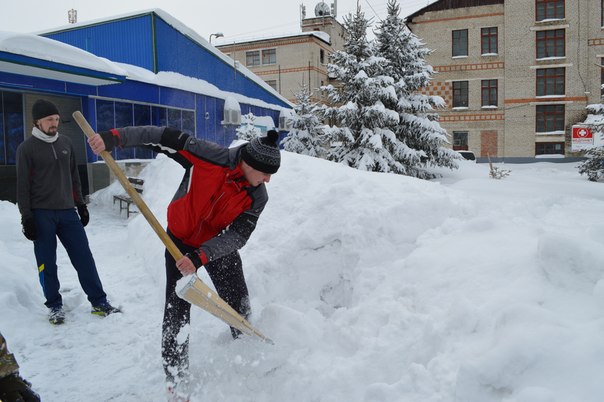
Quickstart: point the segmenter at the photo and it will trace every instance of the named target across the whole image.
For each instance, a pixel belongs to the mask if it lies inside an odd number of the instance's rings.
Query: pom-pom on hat
[[[279,136],[278,132],[274,130],[269,130],[266,137],[257,137],[253,139],[245,146],[241,149],[241,158],[251,167],[257,170],[268,174],[272,174],[276,173],[280,165],[280,153],[278,145],[278,140]]]
[[[32,108],[32,116],[34,121],[53,115],[60,115],[58,108],[51,102],[44,99],[38,99],[34,104]]]

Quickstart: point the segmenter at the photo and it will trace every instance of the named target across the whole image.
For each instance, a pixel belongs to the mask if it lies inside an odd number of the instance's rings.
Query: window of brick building
[[[269,80],[265,81],[265,82],[274,89],[277,90],[277,81],[275,80]]]
[[[481,28],[481,55],[490,54],[498,54],[498,27],[490,27],[488,28]]]
[[[498,104],[497,98],[498,94],[498,82],[495,78],[491,80],[481,80],[481,102],[483,107],[493,106],[497,106]]]
[[[565,29],[557,29],[556,30],[552,30],[536,31],[537,59],[556,57],[565,57]]]
[[[266,50],[262,50],[262,63],[263,65],[276,64],[276,49],[264,49]]]
[[[565,146],[564,142],[541,142],[535,144],[535,155],[555,155],[560,154],[564,155],[565,151]]]
[[[468,132],[466,131],[461,132],[459,131],[454,131],[453,134],[453,150],[468,150]]]
[[[246,66],[259,66],[260,64],[260,51],[250,51],[246,52]]]
[[[565,19],[565,0],[536,0],[536,21],[540,21],[552,19]]]
[[[536,92],[537,96],[560,95],[565,95],[565,68],[547,68],[545,69],[537,69]]]
[[[555,132],[564,132],[565,106],[563,105],[538,105],[536,108],[536,132],[540,133]]]
[[[468,56],[468,29],[462,30],[452,30],[452,57],[461,56]]]
[[[464,107],[468,107],[469,102],[469,98],[468,81],[457,81],[452,83],[453,91],[453,108]]]

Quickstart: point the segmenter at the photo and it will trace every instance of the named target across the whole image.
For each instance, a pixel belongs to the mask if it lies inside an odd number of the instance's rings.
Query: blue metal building
[[[193,31],[163,11],[155,9],[90,23],[72,25],[36,36],[0,32],[0,199],[15,201],[15,152],[17,147],[31,132],[31,106],[38,98],[45,98],[57,103],[62,120],[59,132],[70,137],[74,143],[84,192],[88,194],[108,184],[108,175],[94,162],[98,159],[86,146],[85,137],[71,118],[72,111],[81,110],[93,128],[98,131],[130,125],[164,125],[190,132],[198,136],[227,146],[235,137],[235,130],[244,114],[270,117],[277,128],[283,111],[292,108],[289,102],[243,66],[224,55]],[[113,151],[117,160],[154,158],[153,152],[137,148]]]

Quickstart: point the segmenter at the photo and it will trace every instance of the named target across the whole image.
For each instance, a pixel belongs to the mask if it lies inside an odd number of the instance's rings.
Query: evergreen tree
[[[295,153],[307,155],[315,157],[325,157],[324,141],[324,126],[317,115],[317,108],[316,104],[311,102],[311,92],[307,85],[302,85],[299,91],[294,93],[297,102],[294,108],[294,113],[288,118],[288,122],[291,128],[283,143],[284,149]]]
[[[404,166],[404,174],[421,178],[432,178],[436,176],[427,168],[437,166],[452,168],[458,168],[456,161],[460,156],[448,147],[447,133],[439,124],[434,109],[445,105],[443,99],[437,96],[421,95],[420,90],[428,86],[434,70],[424,59],[431,53],[408,28],[400,17],[400,9],[396,0],[389,0],[387,18],[379,24],[376,34],[376,53],[389,62],[383,64],[383,74],[393,77],[396,96],[385,106],[396,111],[400,120],[394,132],[397,139],[411,149],[400,161]]]
[[[236,135],[237,139],[245,141],[249,141],[261,135],[261,130],[254,125],[256,118],[253,114],[254,113],[250,113],[242,116],[242,122],[241,126],[236,129]]]
[[[347,16],[344,23],[347,33],[343,50],[332,54],[328,70],[329,75],[342,83],[337,88],[331,85],[321,88],[326,91],[331,105],[323,108],[324,116],[334,125],[327,130],[331,146],[328,152],[328,159],[345,164],[362,170],[388,172],[405,173],[404,165],[399,162],[410,150],[397,139],[394,130],[399,122],[398,113],[384,105],[396,103],[396,93],[393,87],[394,79],[382,74],[383,66],[388,61],[383,58],[375,56],[373,45],[367,40],[366,32],[370,23],[358,7],[356,13]]]
[[[586,174],[589,181],[597,181],[603,177],[604,177],[604,146],[600,146],[589,149],[585,154],[586,159],[578,166],[580,175]],[[585,124],[591,128],[595,135],[604,136],[604,104],[595,104],[587,106],[588,114]]]

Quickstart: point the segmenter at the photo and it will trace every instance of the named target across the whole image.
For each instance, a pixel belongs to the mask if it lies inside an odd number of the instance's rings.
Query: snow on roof
[[[159,72],[157,75],[150,71],[140,67],[123,63],[115,63],[127,72],[127,76],[129,80],[137,81],[165,87],[179,89],[186,91],[205,95],[221,99],[233,98],[238,102],[261,107],[269,109],[281,111],[283,107],[278,105],[272,104],[255,98],[251,98],[241,94],[222,90],[218,88],[214,85],[204,80],[187,76],[174,72]]]
[[[240,73],[256,83],[264,89],[287,104],[292,106],[292,103],[248,69],[224,54],[216,48],[196,32],[168,13],[158,8],[154,8],[124,14],[67,25],[50,30],[41,31],[37,34],[49,34],[67,30],[71,30],[91,25],[101,24],[106,22],[150,14],[154,13],[179,32],[188,37],[222,60],[228,65],[235,66]],[[271,105],[273,109],[277,108],[281,109],[281,106]],[[252,104],[258,104],[258,100]],[[247,99],[252,98],[243,97]],[[224,93],[228,92],[220,91]],[[247,101],[245,103],[251,103]]]
[[[224,46],[235,45],[245,43],[261,41],[281,39],[287,38],[307,36],[313,36],[323,41],[327,44],[331,44],[331,39],[329,34],[325,32],[319,31],[309,31],[307,32],[301,32],[285,34],[272,35],[260,37],[250,37],[234,41],[230,41],[226,38],[218,38],[215,43],[217,47]]]
[[[78,67],[101,72],[113,75],[125,76],[126,72],[120,68],[114,63],[104,58],[96,56],[79,48],[57,41],[31,34],[26,34],[2,31],[0,31],[0,51],[66,65]]]

